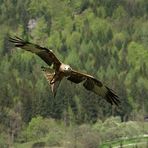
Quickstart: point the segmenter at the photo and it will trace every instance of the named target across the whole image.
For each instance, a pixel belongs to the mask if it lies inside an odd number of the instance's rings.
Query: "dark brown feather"
[[[58,88],[61,81],[61,79],[58,79],[56,82],[55,79],[56,81],[55,74],[53,71],[53,69],[47,68],[42,66],[42,68],[41,66],[43,73],[44,71],[44,75],[48,82],[51,87],[51,91],[52,91],[54,98],[56,95],[56,93]],[[55,82],[51,84],[51,81],[55,81]]]
[[[116,104],[118,106],[120,103],[119,99],[118,101],[119,98],[110,88],[106,87],[108,91],[107,92],[105,97],[107,101],[113,105],[114,104]]]
[[[71,76],[67,78],[68,80],[77,84],[81,82],[86,78],[83,77],[78,76],[80,77],[78,77],[74,75],[71,75]]]
[[[53,53],[52,50],[50,50],[44,47],[38,46],[40,45],[35,44],[25,41],[22,39],[18,37],[13,38],[9,37],[9,41],[13,43],[16,46],[14,47],[19,47],[27,51],[29,51],[36,54],[50,66],[53,64],[55,69],[58,70],[59,66],[60,68],[61,63],[58,59]]]
[[[84,82],[83,84],[84,88],[88,90],[89,91],[91,91],[98,95],[103,97],[105,99],[112,105],[114,104],[118,106],[118,104],[121,102],[118,100],[118,96],[109,88],[105,86],[104,86],[102,82],[94,78],[93,76],[78,72],[73,70],[71,73],[71,74],[67,79],[77,84],[83,82]]]

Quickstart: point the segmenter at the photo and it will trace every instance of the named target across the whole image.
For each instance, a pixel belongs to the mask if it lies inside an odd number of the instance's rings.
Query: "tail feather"
[[[55,74],[56,73],[51,72],[52,69],[44,67],[43,65],[42,68],[41,66],[43,73],[44,71],[44,75],[47,80],[49,85],[51,86],[51,90],[53,94],[54,98],[56,95],[56,93],[58,88],[61,81],[61,78],[60,80],[56,80],[55,76],[54,78]],[[50,82],[53,81],[53,83]]]

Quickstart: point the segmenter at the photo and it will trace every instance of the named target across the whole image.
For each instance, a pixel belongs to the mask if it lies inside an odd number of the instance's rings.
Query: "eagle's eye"
[[[69,66],[65,66],[64,70],[65,69],[67,71],[71,71],[71,67]]]

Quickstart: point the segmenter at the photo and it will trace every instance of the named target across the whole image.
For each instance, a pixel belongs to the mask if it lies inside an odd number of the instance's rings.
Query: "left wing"
[[[83,85],[85,88],[86,89],[95,93],[98,95],[103,97],[104,98],[112,105],[114,104],[118,106],[120,102],[118,99],[118,97],[111,89],[106,86],[102,84],[102,82],[94,78],[93,76],[82,73],[81,73],[77,71],[72,70],[71,75],[67,78],[68,80],[77,84],[83,82],[84,82]]]
[[[57,57],[56,57],[52,51],[53,50],[50,50],[44,47],[38,46],[40,45],[35,44],[25,41],[22,39],[18,37],[13,38],[9,37],[9,41],[13,43],[16,46],[14,47],[19,47],[27,51],[29,51],[36,54],[37,55],[43,60],[50,66],[53,64],[54,65],[54,69],[57,70],[58,70],[59,66],[60,68],[61,63]]]

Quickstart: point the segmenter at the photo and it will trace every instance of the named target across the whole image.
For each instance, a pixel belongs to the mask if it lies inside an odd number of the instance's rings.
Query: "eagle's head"
[[[64,71],[67,72],[71,72],[72,70],[72,69],[69,65],[65,65],[64,67]]]
[[[63,73],[67,74],[71,73],[72,69],[69,65],[63,64],[60,66],[60,71],[65,72]]]

